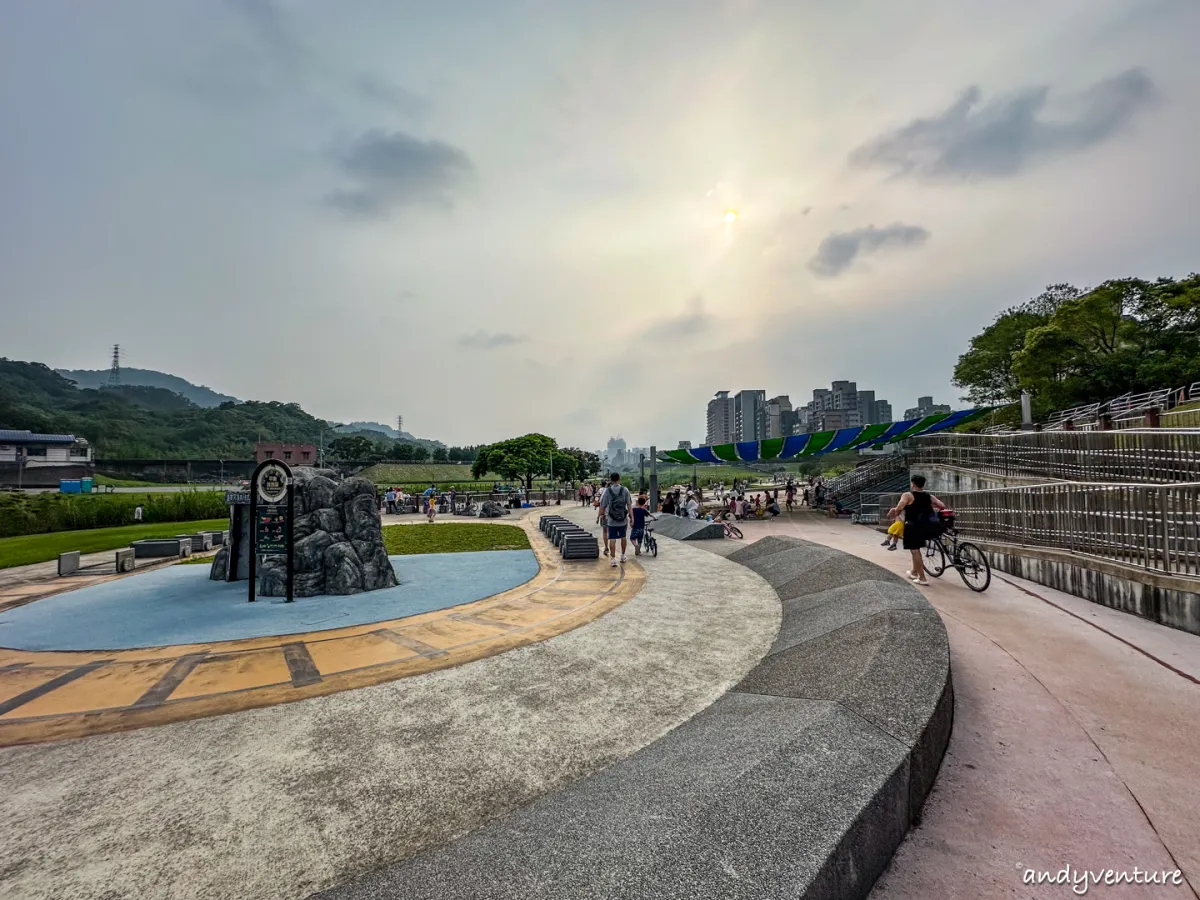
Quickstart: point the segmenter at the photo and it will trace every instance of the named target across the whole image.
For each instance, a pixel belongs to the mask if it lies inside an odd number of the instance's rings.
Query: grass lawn
[[[529,549],[530,545],[527,535],[520,527],[508,525],[476,524],[463,524],[437,525],[396,525],[386,526],[382,529],[384,542],[389,555],[404,555],[461,552]]]
[[[157,486],[152,482],[133,480],[111,478],[107,476],[98,474],[94,476],[94,484],[98,486],[107,486],[128,488],[137,487],[150,487]]]
[[[383,463],[371,466],[359,473],[363,477],[367,478],[377,484],[432,483],[450,482],[467,484],[473,482],[470,464],[410,463]],[[481,487],[490,486],[495,479],[489,478],[479,483]]]
[[[85,553],[113,550],[127,546],[131,541],[146,538],[168,538],[201,530],[225,530],[228,526],[228,519],[222,518],[185,522],[175,522],[78,530],[0,538],[0,568],[4,568],[54,560],[62,553],[76,550]]]

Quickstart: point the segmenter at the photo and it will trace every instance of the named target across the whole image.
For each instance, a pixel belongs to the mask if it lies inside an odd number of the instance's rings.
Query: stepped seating
[[[564,517],[557,515],[545,515],[539,519],[539,528],[559,550],[564,560],[597,559],[600,555],[599,544],[595,535]]]

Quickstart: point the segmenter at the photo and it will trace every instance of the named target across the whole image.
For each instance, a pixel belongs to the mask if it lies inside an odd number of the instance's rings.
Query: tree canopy
[[[1152,282],[1134,278],[1112,279],[1084,292],[1067,284],[1054,285],[1028,303],[1007,310],[972,340],[954,369],[954,384],[966,390],[969,400],[981,404],[1015,403],[1024,389],[1032,394],[1037,414],[1117,397],[1122,394],[1188,385],[1200,380],[1200,275],[1193,274],[1183,279],[1161,278]]]
[[[480,447],[472,467],[472,476],[478,479],[490,473],[498,475],[507,480],[521,480],[529,491],[535,478],[552,476],[561,481],[572,481],[578,476],[579,458],[570,452],[558,449],[556,441],[544,435],[533,433]]]

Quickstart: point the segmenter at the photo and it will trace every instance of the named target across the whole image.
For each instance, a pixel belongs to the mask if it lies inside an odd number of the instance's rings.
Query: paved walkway
[[[711,705],[759,661],[779,631],[780,604],[774,591],[752,571],[693,547],[675,545],[655,559],[642,560],[648,580],[638,596],[583,627],[541,642],[448,669],[333,695],[203,719],[71,741],[0,749],[0,820],[4,825],[0,896],[14,900],[299,897],[444,842],[637,751]],[[584,525],[592,513],[562,508]]]
[[[987,593],[971,594],[952,570],[923,591],[944,618],[950,638],[956,697],[956,717],[950,746],[920,828],[911,833],[874,891],[875,900],[940,897],[1075,897],[1068,886],[1025,887],[1020,883],[1024,868],[1057,872],[1068,864],[1078,869],[1182,869],[1191,887],[1093,886],[1089,897],[1194,897],[1200,882],[1200,780],[1195,763],[1200,731],[1200,638],[997,572]],[[806,513],[742,525],[748,541],[773,533],[790,534],[856,554],[902,574],[907,567],[906,553],[884,551],[874,530]]]

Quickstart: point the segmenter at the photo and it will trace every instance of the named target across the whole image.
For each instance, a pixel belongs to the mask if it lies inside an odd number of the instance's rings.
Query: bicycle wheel
[[[924,567],[927,573],[933,577],[939,577],[944,573],[946,566],[946,551],[939,538],[926,543],[924,554]]]
[[[743,533],[735,526],[730,525],[727,526],[729,534],[734,538],[739,539],[743,539]]]
[[[975,592],[984,592],[990,584],[991,578],[990,565],[984,552],[977,546],[968,542],[963,542],[958,545],[958,552],[955,565],[968,588]]]
[[[658,549],[657,542],[652,536],[648,538],[650,553],[651,551],[652,556],[656,558]]]

